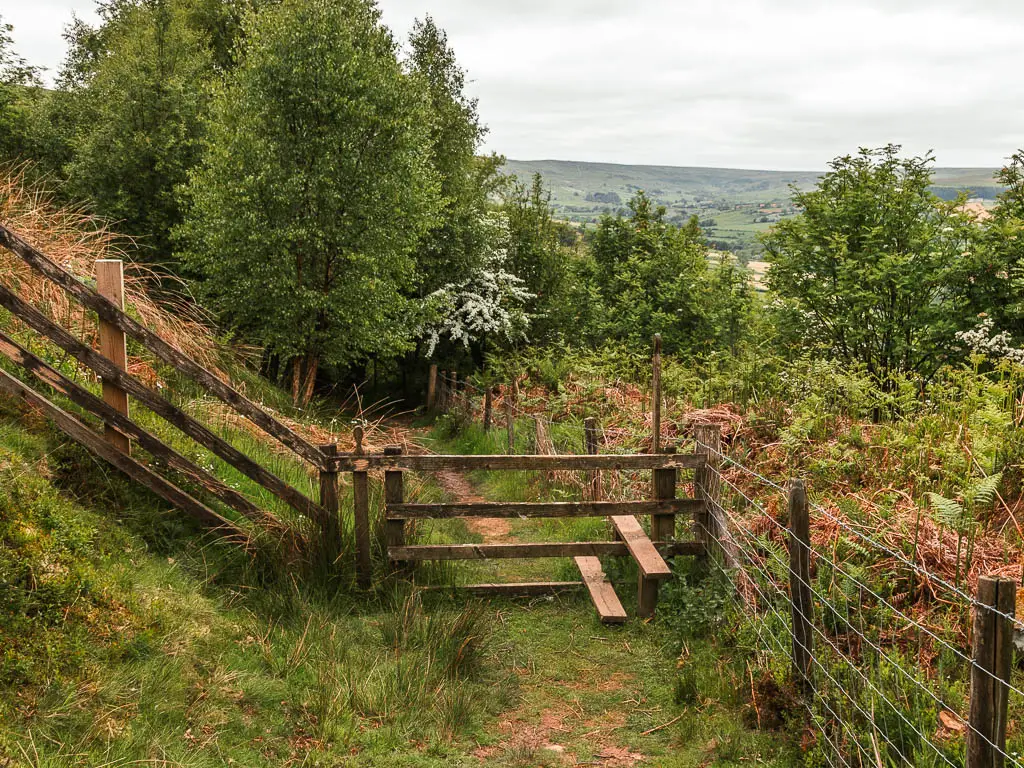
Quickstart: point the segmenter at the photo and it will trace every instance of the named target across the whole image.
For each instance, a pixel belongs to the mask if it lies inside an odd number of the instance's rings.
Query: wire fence
[[[717,541],[726,556],[706,558],[719,575],[731,581],[753,652],[764,660],[764,673],[808,685],[804,694],[794,685],[793,712],[803,712],[806,747],[822,765],[881,768],[893,766],[1024,766],[1015,719],[997,704],[1001,696],[1015,715],[1024,699],[1021,683],[1007,670],[997,671],[978,660],[970,619],[980,611],[1005,623],[1012,634],[1024,626],[1012,610],[981,602],[966,586],[930,569],[918,553],[915,530],[896,546],[880,532],[887,512],[870,500],[872,519],[860,520],[810,500],[811,534],[805,542],[794,536],[786,516],[789,488],[786,481],[768,477],[698,438],[694,446],[709,457],[705,481],[694,488],[714,512],[694,520],[703,540]],[[584,444],[585,426],[525,410],[509,398],[501,403],[514,417],[535,419],[573,434],[574,443]],[[997,702],[995,713],[975,713],[971,683],[988,682]],[[810,563],[806,578],[793,571],[791,557],[795,548],[802,548]],[[791,661],[800,651],[809,661],[805,681],[792,668]],[[798,586],[810,594],[810,604],[805,611],[792,595]],[[652,434],[616,428],[615,436],[647,440]],[[460,380],[461,386],[482,398],[485,390]],[[811,629],[804,642],[795,628],[799,622]]]
[[[787,644],[799,645],[792,627],[798,619],[810,625],[813,641],[810,654],[813,695],[804,700],[817,748],[828,765],[875,766],[972,766],[967,745],[973,740],[1000,765],[1023,765],[1011,731],[1009,748],[1004,740],[1006,717],[992,729],[971,714],[971,678],[988,678],[997,692],[1001,686],[1012,708],[1020,707],[1024,692],[1007,674],[998,675],[971,656],[967,627],[971,614],[982,610],[1016,627],[1021,625],[1012,612],[993,608],[914,560],[915,542],[908,536],[907,552],[899,551],[821,504],[810,502],[810,513],[816,525],[808,542],[798,540],[783,521],[789,489],[699,440],[697,445],[716,459],[709,468],[724,492],[713,502],[726,526],[715,534],[725,537],[737,557],[736,568],[728,569],[715,559],[714,566],[737,585],[737,593],[762,645],[788,654]],[[802,578],[791,568],[790,555],[794,547],[803,547],[810,559],[809,579]],[[808,588],[814,610],[802,612],[792,597],[794,583]],[[934,589],[944,593],[942,601],[928,598]],[[833,537],[825,527],[833,527],[841,534]]]

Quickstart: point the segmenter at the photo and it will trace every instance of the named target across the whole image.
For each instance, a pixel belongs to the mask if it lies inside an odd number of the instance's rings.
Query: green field
[[[559,217],[576,222],[594,222],[603,214],[621,210],[637,191],[642,190],[668,209],[668,218],[680,224],[694,214],[704,221],[714,219],[714,225],[704,224],[704,231],[717,247],[731,249],[744,260],[758,253],[756,234],[769,228],[770,223],[757,223],[759,205],[789,202],[793,188],[805,191],[814,187],[820,175],[817,171],[780,171],[616,164],[551,160],[528,161],[507,160],[506,170],[523,180],[539,172],[551,194],[551,206]],[[993,177],[995,169],[973,168],[935,168],[932,191],[945,198],[951,198],[961,191],[968,191],[970,195],[993,199],[999,189]]]

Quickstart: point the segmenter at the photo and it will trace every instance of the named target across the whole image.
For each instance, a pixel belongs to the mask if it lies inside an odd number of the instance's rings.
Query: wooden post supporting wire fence
[[[386,470],[384,476],[385,513],[394,505],[401,505],[404,501],[404,472],[397,470]],[[386,519],[386,544],[387,548],[405,546],[405,519]],[[384,456],[400,456],[404,452],[400,446],[389,446],[384,449]],[[396,568],[402,568],[406,564],[399,562],[394,563]]]
[[[804,694],[810,696],[813,692],[812,665],[813,641],[813,607],[810,582],[810,518],[805,486],[802,480],[792,479],[789,484],[788,495],[790,568],[789,572],[792,624],[792,648],[794,680]]]
[[[735,564],[728,555],[727,538],[724,516],[721,512],[721,483],[719,475],[721,443],[721,430],[719,425],[711,424],[695,425],[694,431],[696,444],[695,453],[705,456],[705,463],[694,472],[695,496],[703,502],[693,516],[695,538],[703,544],[705,555],[717,551],[724,554],[723,561],[731,567]]]
[[[124,310],[124,291],[123,264],[122,260],[104,259],[95,261],[97,288],[97,292],[108,299],[120,309]],[[102,319],[99,322],[99,338],[100,354],[112,362],[122,371],[127,371],[126,335],[119,327]],[[127,418],[129,415],[129,404],[127,392],[109,381],[102,380],[102,397],[105,402]],[[108,442],[125,454],[130,454],[131,440],[108,423],[105,427],[105,435]]]
[[[584,450],[589,455],[596,455],[598,451],[598,433],[597,420],[593,417],[587,417],[584,422]],[[587,484],[589,501],[600,501],[602,496],[602,483],[600,470],[591,470],[588,474]]]
[[[369,518],[368,473],[364,471],[353,471],[353,503],[354,531],[356,542],[356,567],[357,583],[360,588],[367,589],[371,586],[372,567],[371,558],[371,536]],[[362,426],[356,426],[354,430],[355,448],[354,453],[357,457],[364,455],[364,430]]]
[[[492,422],[492,387],[488,385],[485,387],[483,421],[483,427],[485,431],[490,431]]]
[[[966,768],[1001,768],[1004,764],[1006,740],[1008,696],[1013,647],[1013,620],[1016,598],[1016,585],[1013,580],[991,576],[979,577],[973,627],[973,663],[971,671],[969,726],[967,737]]]
[[[661,334],[654,334],[654,348],[652,366],[652,453],[659,453],[661,444]]]
[[[341,531],[340,508],[339,475],[337,471],[325,470],[320,470],[319,479],[320,505],[325,513],[321,531],[322,537],[321,554],[329,565],[333,565],[341,550]],[[334,444],[321,445],[321,450],[327,459],[338,456],[338,446]]]
[[[653,478],[653,499],[658,500],[674,500],[676,496],[677,478],[677,470],[673,468],[657,469],[652,472]],[[658,542],[666,542],[675,539],[675,514],[652,514],[651,519],[651,540]],[[667,448],[664,452],[670,454],[675,454],[675,448]]]
[[[431,363],[429,370],[426,401],[426,408],[428,413],[433,413],[436,407],[437,386],[438,368],[436,363]]]
[[[504,405],[508,445],[507,452],[510,456],[515,453],[515,429],[514,406],[509,392],[507,393],[504,401]]]

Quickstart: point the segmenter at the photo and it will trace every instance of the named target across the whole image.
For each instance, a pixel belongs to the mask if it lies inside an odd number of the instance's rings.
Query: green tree
[[[603,216],[593,239],[592,248],[597,286],[603,299],[606,335],[636,344],[648,344],[654,332],[661,333],[666,352],[693,353],[707,348],[711,340],[706,303],[707,257],[703,237],[697,238],[692,229],[682,230],[665,221],[666,208],[655,205],[642,190],[628,202],[629,215]]]
[[[11,34],[13,27],[9,24],[4,23],[0,16],[0,158],[6,159],[22,157],[26,153],[30,102],[34,94],[40,90],[39,72],[14,52]]]
[[[407,347],[411,333],[407,293],[414,277],[413,250],[434,219],[439,199],[430,157],[429,112],[415,80],[404,73],[396,57],[396,46],[370,0],[288,0],[246,21],[247,50],[214,99],[203,164],[191,174],[187,195],[191,208],[180,235],[187,247],[183,258],[206,278],[202,291],[227,322],[291,366],[293,394],[299,405],[309,401],[319,366],[346,367],[374,355],[392,355]]]
[[[70,159],[65,168],[70,195],[91,201],[95,212],[114,220],[156,258],[165,259],[170,255],[170,229],[182,220],[176,191],[201,155],[202,120],[208,105],[207,85],[216,73],[208,31],[196,26],[192,5],[185,0],[140,0],[111,3],[101,7],[104,23],[98,30],[80,23],[70,28],[71,48],[62,79],[69,95],[60,105],[73,111]]]
[[[537,172],[527,187],[514,176],[506,177],[501,190],[501,209],[508,222],[508,269],[523,280],[526,290],[533,295],[527,303],[526,310],[533,318],[531,336],[534,341],[543,341],[564,328],[562,320],[568,271],[568,257],[561,243],[562,228],[553,218],[550,203],[550,193],[544,189],[542,176]]]
[[[440,182],[441,209],[435,226],[423,239],[415,253],[418,275],[417,294],[422,297],[445,285],[459,281],[480,268],[494,244],[487,242],[492,230],[486,226],[487,196],[493,185],[500,159],[479,159],[475,156],[487,131],[480,121],[476,100],[464,95],[465,74],[458,64],[444,32],[428,15],[423,21],[417,20],[410,35],[409,71],[426,95],[428,105],[430,161]]]
[[[885,386],[898,372],[930,377],[955,352],[955,331],[965,326],[965,303],[953,277],[972,236],[968,224],[929,193],[932,157],[901,159],[898,145],[860,150],[856,156],[837,157],[814,190],[794,194],[794,202],[804,210],[800,216],[782,221],[763,239],[770,267],[768,278],[771,289],[788,304],[787,322],[803,336],[823,346],[824,353],[847,363],[860,363]]]

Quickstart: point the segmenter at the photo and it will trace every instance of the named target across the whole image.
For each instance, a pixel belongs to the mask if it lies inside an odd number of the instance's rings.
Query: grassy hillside
[[[551,203],[557,215],[572,221],[593,222],[602,214],[622,209],[630,198],[641,189],[669,209],[669,219],[681,223],[695,213],[703,221],[704,231],[719,248],[733,251],[745,259],[757,254],[756,232],[765,229],[780,216],[792,215],[787,204],[791,196],[791,187],[807,191],[815,186],[820,173],[804,171],[780,171],[614,164],[551,160],[528,161],[508,160],[505,170],[523,179],[540,172],[551,192]],[[971,195],[993,199],[999,190],[993,177],[994,169],[966,168],[937,168],[933,176],[934,192],[945,198],[954,198],[959,192],[969,190]]]

